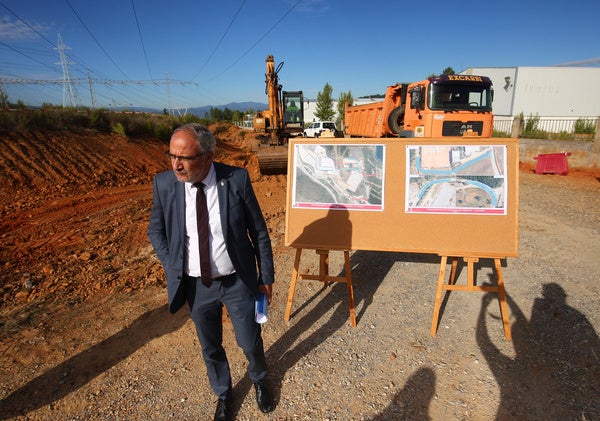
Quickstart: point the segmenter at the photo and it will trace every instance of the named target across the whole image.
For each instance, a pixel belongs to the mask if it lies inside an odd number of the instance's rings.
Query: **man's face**
[[[213,152],[205,153],[200,147],[194,134],[183,130],[174,134],[171,138],[169,152],[171,159],[172,168],[178,180],[182,182],[187,182],[194,183],[201,182],[209,172],[214,154]]]

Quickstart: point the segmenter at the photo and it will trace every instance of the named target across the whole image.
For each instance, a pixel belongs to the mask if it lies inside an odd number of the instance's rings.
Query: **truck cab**
[[[443,75],[409,85],[407,103],[404,115],[404,125],[399,137],[436,137],[451,136],[474,137],[491,137],[493,126],[492,106],[493,94],[492,82],[489,78],[482,76],[460,75]]]
[[[417,82],[388,86],[383,101],[345,107],[345,131],[351,137],[422,137],[426,138],[450,136],[491,138],[493,130],[493,118],[492,111],[493,89],[491,80],[486,76],[464,75],[442,75]]]

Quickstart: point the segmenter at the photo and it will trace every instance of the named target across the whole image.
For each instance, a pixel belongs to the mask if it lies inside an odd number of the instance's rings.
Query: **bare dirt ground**
[[[483,293],[452,292],[445,300],[437,337],[429,335],[440,258],[428,255],[356,251],[351,254],[358,325],[354,328],[349,325],[346,287],[339,283],[322,289],[318,283],[303,281],[297,288],[291,321],[285,324],[283,317],[295,251],[284,247],[286,176],[260,176],[252,149],[252,135],[226,125],[212,126],[219,140],[219,160],[249,168],[273,239],[276,269],[275,298],[263,332],[277,408],[269,415],[259,413],[245,368],[245,359],[237,347],[227,319],[225,339],[234,378],[234,411],[238,419],[301,420],[381,420],[600,419],[600,311],[598,287],[600,268],[600,173],[571,170],[568,176],[534,175],[531,166],[521,165],[520,177],[519,258],[508,258],[504,270],[513,338],[510,342],[503,337],[497,298]],[[0,419],[40,420],[139,419],[212,419],[215,400],[209,388],[194,329],[185,311],[168,315],[164,275],[146,236],[153,174],[169,168],[163,154],[167,146],[156,141],[90,133],[28,133],[0,132],[0,289]],[[490,261],[478,265],[478,281],[490,281]],[[317,267],[316,254],[306,251],[302,263],[313,272]],[[341,270],[341,256],[331,255],[331,274]]]

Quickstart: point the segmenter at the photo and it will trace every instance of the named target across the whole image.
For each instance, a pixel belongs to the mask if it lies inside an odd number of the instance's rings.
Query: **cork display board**
[[[420,139],[414,138],[349,139],[325,138],[312,140],[297,138],[289,143],[285,238],[285,245],[297,248],[340,250],[365,250],[428,253],[452,256],[513,257],[518,255],[518,140],[502,138],[473,139],[455,138]]]

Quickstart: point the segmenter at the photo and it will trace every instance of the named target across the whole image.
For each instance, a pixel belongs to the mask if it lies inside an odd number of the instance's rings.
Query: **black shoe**
[[[228,399],[225,399],[219,398],[217,404],[217,405],[214,416],[214,421],[225,421],[229,420],[229,403]]]
[[[264,381],[260,381],[255,383],[254,384],[256,394],[256,398],[259,409],[264,413],[272,412],[273,408],[270,394],[266,385]]]

